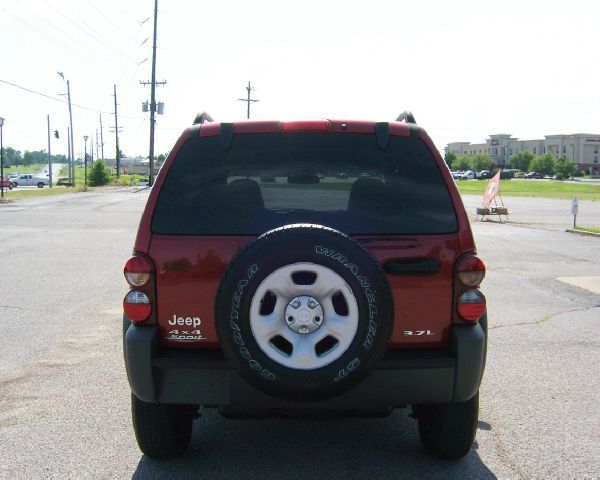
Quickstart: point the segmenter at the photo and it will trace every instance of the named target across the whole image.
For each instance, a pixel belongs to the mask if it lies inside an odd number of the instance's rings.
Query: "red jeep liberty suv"
[[[261,412],[272,416],[283,411],[334,410],[347,414],[380,415],[411,405],[425,450],[439,457],[458,458],[470,452],[478,424],[478,393],[485,363],[487,330],[486,301],[479,288],[486,270],[478,257],[467,216],[450,172],[426,133],[407,111],[394,122],[320,120],[314,121],[252,121],[233,123],[203,123],[202,119],[183,132],[157,177],[141,219],[132,257],[125,265],[125,276],[131,288],[124,300],[123,326],[125,363],[132,392],[133,427],[143,454],[164,459],[183,453],[190,442],[192,425],[199,408],[217,408],[226,417],[241,417]]]

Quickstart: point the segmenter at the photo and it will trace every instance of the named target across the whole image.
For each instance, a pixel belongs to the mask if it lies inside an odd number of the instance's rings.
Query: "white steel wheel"
[[[260,349],[271,359],[279,364],[292,369],[303,370],[312,370],[324,367],[338,359],[350,346],[356,335],[359,319],[358,304],[350,287],[341,276],[329,268],[313,263],[302,262],[288,265],[275,270],[264,279],[252,297],[250,309],[250,325],[252,333]]]

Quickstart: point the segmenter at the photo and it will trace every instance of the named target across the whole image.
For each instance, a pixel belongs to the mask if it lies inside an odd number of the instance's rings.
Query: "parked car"
[[[488,179],[492,178],[493,175],[491,171],[489,170],[483,170],[481,171],[476,173],[476,178],[481,179]]]
[[[3,177],[1,181],[1,186],[10,190],[14,189],[13,188],[13,184],[10,178],[6,177]]]
[[[411,406],[425,451],[442,458],[459,458],[470,452],[478,426],[479,388],[485,365],[487,329],[486,300],[479,288],[486,268],[477,255],[470,224],[457,187],[433,143],[410,114],[410,122],[328,121],[209,123],[186,128],[167,159],[150,193],[139,226],[132,255],[123,269],[129,288],[122,305],[125,365],[131,392],[133,426],[139,447],[148,457],[165,458],[182,454],[187,449],[199,407],[215,408],[226,418],[310,411],[380,416],[389,414],[393,409]],[[370,177],[355,177],[349,187],[342,189],[338,180],[315,182],[308,191],[292,183],[261,182],[262,177],[284,178],[306,167],[307,157],[314,171],[345,172],[350,158],[354,172],[370,172]]]
[[[13,187],[24,186],[37,186],[38,188],[42,188],[50,183],[47,177],[38,177],[31,174],[22,174],[12,180]]]
[[[57,186],[71,186],[71,184],[69,180],[69,177],[58,177],[55,184]]]
[[[540,173],[532,171],[533,172],[528,172],[525,176],[525,178],[530,179],[540,179],[544,178],[544,175]]]
[[[458,176],[458,179],[462,180],[466,180],[475,179],[476,177],[476,173],[470,170],[467,170]]]
[[[145,178],[141,178],[143,179],[139,179],[137,183],[138,186],[146,187],[149,186],[149,179]]]
[[[518,169],[504,169],[502,170],[501,171],[500,178],[503,179],[510,179],[514,178],[515,174],[521,171]]]

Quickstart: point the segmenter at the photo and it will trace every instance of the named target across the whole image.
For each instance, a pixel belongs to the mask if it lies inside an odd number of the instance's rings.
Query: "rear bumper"
[[[324,408],[347,409],[399,407],[411,404],[428,404],[464,401],[472,397],[478,390],[485,363],[485,335],[481,325],[453,327],[450,349],[427,351],[408,351],[388,352],[375,369],[363,382],[342,395],[325,401],[302,403],[282,400],[262,393],[242,379],[220,352],[210,351],[161,351],[158,342],[158,328],[154,326],[135,326],[124,318],[124,354],[129,383],[134,394],[143,401],[182,404],[197,404],[209,407],[224,406],[247,408]]]

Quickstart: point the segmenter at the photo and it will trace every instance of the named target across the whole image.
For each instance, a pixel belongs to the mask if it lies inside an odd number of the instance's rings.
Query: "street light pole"
[[[70,130],[71,134],[70,141],[70,149],[71,153],[69,174],[70,178],[70,182],[72,186],[75,186],[75,161],[74,156],[73,133],[72,109],[70,93],[70,85],[69,80],[66,80],[67,88],[67,92],[69,112]],[[57,72],[62,79],[65,80],[63,72]]]
[[[5,197],[4,196],[4,170],[3,149],[2,130],[4,121],[4,117],[0,117],[0,182],[1,198]]]
[[[89,137],[86,135],[83,136],[84,140],[84,186],[87,186],[87,141]]]

